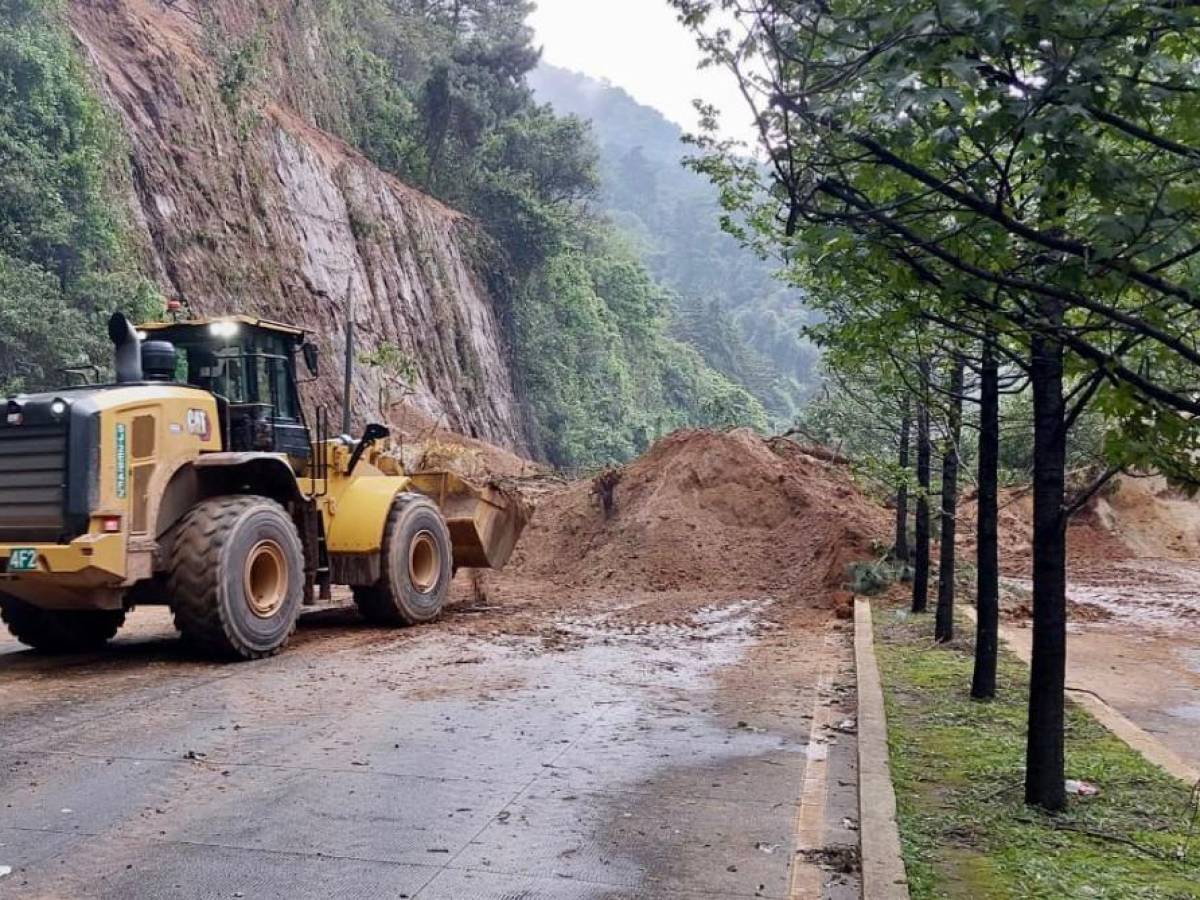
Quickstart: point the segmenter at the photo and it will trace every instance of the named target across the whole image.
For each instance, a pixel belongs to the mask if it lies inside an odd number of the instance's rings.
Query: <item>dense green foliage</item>
[[[1074,799],[1065,812],[1055,817],[1027,813],[1020,804],[1028,669],[1010,655],[1001,656],[1001,691],[992,703],[972,702],[963,686],[970,682],[971,652],[961,641],[931,651],[924,621],[883,601],[875,615],[877,648],[883,682],[903,853],[913,898],[1120,898],[1200,898],[1200,852],[1189,832],[1189,787],[1152,765],[1076,706],[1068,709],[1067,775],[1100,786],[1099,796]]]
[[[0,390],[39,388],[63,382],[60,367],[90,362],[104,365],[109,355],[102,318],[118,307],[139,316],[150,315],[159,303],[150,284],[140,275],[119,195],[124,176],[116,163],[123,156],[117,134],[90,85],[58,15],[57,4],[22,0],[1,0],[0,5],[0,337]]]
[[[767,425],[763,405],[734,380],[711,368],[699,354],[671,335],[672,315],[678,305],[591,207],[599,182],[596,147],[587,124],[537,103],[526,79],[539,60],[526,19],[532,4],[520,0],[338,0],[321,13],[347,113],[335,126],[378,164],[481,220],[514,276],[507,315],[520,379],[530,402],[542,448],[552,462],[567,467],[597,465],[639,452],[658,436],[680,425]]]
[[[746,423],[765,429],[765,415],[746,391],[709,368],[694,349],[662,336],[662,325],[671,305],[671,297],[649,277],[630,251],[601,230],[587,246],[556,255],[521,289],[529,294],[518,302],[517,345],[522,359],[539,361],[529,368],[529,388],[542,443],[552,459],[566,466],[624,459],[642,451],[657,437],[685,424],[724,427]]]
[[[1200,57],[1200,18],[1193,4],[1148,5],[1132,0],[1082,2],[963,0],[947,3],[802,3],[672,0],[687,22],[703,33],[713,60],[739,70],[770,146],[771,169],[766,178],[714,139],[702,167],[725,188],[725,200],[753,225],[750,236],[785,253],[816,304],[846,325],[841,344],[878,357],[900,343],[915,348],[915,327],[925,328],[925,342],[973,346],[985,332],[994,333],[1013,360],[1028,360],[1032,338],[1048,334],[1065,346],[1067,383],[1116,422],[1105,449],[1113,465],[1156,465],[1183,477],[1200,441],[1193,387],[1200,356],[1192,343],[1200,312],[1200,104],[1193,73]],[[721,29],[713,10],[744,11],[745,31]]]
[[[804,439],[831,446],[850,459],[865,482],[882,497],[889,497],[899,483],[907,483],[911,492],[916,489],[911,469],[901,472],[897,466],[902,419],[907,408],[911,419],[915,386],[905,382],[917,380],[917,372],[901,373],[887,367],[867,367],[851,375],[827,369],[823,385],[814,394],[794,425]],[[1027,485],[1033,480],[1034,468],[1032,430],[1033,408],[1026,382],[1009,376],[1001,400],[999,480],[1002,485]],[[1105,467],[1105,443],[1111,429],[1100,410],[1085,409],[1067,436],[1067,466],[1071,484],[1084,484]],[[958,452],[965,468],[960,477],[965,485],[974,485],[977,459],[979,413],[977,379],[968,373],[964,428]],[[940,450],[946,398],[937,394],[936,385],[931,405],[935,458]],[[934,492],[940,491],[940,471],[934,470]]]
[[[762,259],[723,231],[720,201],[709,181],[682,165],[687,152],[682,130],[655,110],[637,103],[625,91],[583,75],[543,64],[529,78],[537,96],[561,113],[579,116],[592,124],[600,150],[601,202],[622,230],[632,237],[650,270],[678,294],[672,332],[699,350],[707,363],[744,386],[760,399],[778,424],[790,424],[810,390],[817,353],[800,333],[809,316],[803,293],[782,283],[773,275],[779,263]]]

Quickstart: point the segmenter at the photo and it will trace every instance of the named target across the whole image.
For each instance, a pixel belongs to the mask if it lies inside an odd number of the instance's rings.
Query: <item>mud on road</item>
[[[1069,585],[1068,686],[1093,692],[1190,763],[1200,765],[1200,664],[1200,563],[1162,558],[1130,558],[1080,564],[1073,568]],[[1018,601],[1011,624],[1029,627],[1024,603]],[[1008,583],[1021,595],[1028,596],[1029,581],[1016,577]]]
[[[1172,490],[1162,478],[1120,478],[1073,523],[1067,536],[1071,557],[1068,569],[1068,684],[1096,694],[1186,760],[1200,767],[1200,615],[1200,502]],[[1010,507],[1010,538],[1016,551],[1008,558],[1009,616],[1014,626],[1028,625],[1030,579],[1021,539],[1030,510]]]
[[[472,604],[469,598],[439,626],[396,632],[371,630],[349,609],[307,615],[292,647],[277,659],[232,666],[194,660],[175,640],[165,612],[141,611],[107,654],[49,660],[0,642],[0,864],[14,868],[0,883],[0,897],[255,897],[586,898],[793,897],[802,885],[824,885],[825,896],[855,896],[855,877],[821,861],[854,854],[820,851],[856,846],[852,681],[848,630],[825,614],[785,608],[768,598],[715,603],[663,618],[651,603],[633,603],[611,614],[534,614]],[[822,846],[796,846],[801,803],[821,803]],[[804,790],[806,768],[817,759],[826,774],[819,798]]]
[[[45,659],[0,642],[0,864],[14,870],[0,880],[3,897],[417,897],[427,900],[482,898],[850,898],[858,895],[854,699],[850,624],[836,619],[833,596],[849,560],[870,552],[869,539],[887,528],[884,512],[857,493],[846,469],[747,433],[684,432],[665,439],[623,471],[615,516],[605,516],[583,483],[537,482],[539,508],[510,566],[503,573],[459,573],[449,616],[433,627],[396,631],[369,629],[352,608],[306,614],[291,646],[277,658],[236,666],[189,658],[162,611],[140,609],[107,653],[86,657]]]

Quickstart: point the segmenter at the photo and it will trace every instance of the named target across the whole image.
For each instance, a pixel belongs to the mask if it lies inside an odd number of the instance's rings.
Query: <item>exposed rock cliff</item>
[[[184,0],[73,0],[68,11],[71,27],[97,74],[97,82],[123,121],[132,157],[135,217],[145,233],[151,270],[168,296],[180,298],[198,315],[245,311],[310,328],[323,348],[325,367],[314,398],[335,410],[347,297],[353,297],[356,329],[365,351],[390,343],[412,357],[418,371],[412,402],[454,429],[518,451],[530,452],[527,419],[517,398],[496,297],[488,290],[486,240],[472,221],[390,177],[314,122],[329,124],[338,116],[336,93],[321,81],[324,52],[319,28],[297,26],[291,0],[251,3],[211,0],[202,10]],[[221,39],[253,28],[265,33],[264,76],[244,101],[232,104],[218,64]],[[382,397],[398,398],[398,381],[379,368],[360,366],[355,386],[359,418],[377,413]]]

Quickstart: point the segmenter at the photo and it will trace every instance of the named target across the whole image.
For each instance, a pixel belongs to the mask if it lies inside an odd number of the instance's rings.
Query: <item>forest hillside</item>
[[[627,459],[670,430],[687,425],[767,425],[766,409],[739,380],[713,366],[676,328],[674,295],[649,271],[631,240],[599,213],[600,153],[585,123],[538,103],[526,80],[540,58],[527,23],[530,3],[357,0],[274,2],[112,0],[102,3],[7,0],[0,4],[0,185],[0,385],[10,392],[61,383],[63,366],[106,362],[101,320],[115,307],[152,319],[171,298],[196,314],[252,312],[313,329],[328,362],[314,398],[333,405],[348,315],[363,339],[355,388],[360,418],[405,399],[452,428],[574,469]]]
[[[779,425],[790,423],[818,380],[819,353],[800,335],[811,314],[805,307],[803,293],[777,279],[778,261],[761,259],[722,228],[723,212],[717,191],[709,179],[684,165],[697,151],[686,143],[684,131],[653,108],[639,103],[625,91],[601,80],[543,63],[529,77],[537,97],[560,113],[578,116],[591,124],[600,153],[601,202],[614,223],[633,240],[646,267],[676,293],[672,333],[699,349],[708,363],[747,388],[762,401]]]

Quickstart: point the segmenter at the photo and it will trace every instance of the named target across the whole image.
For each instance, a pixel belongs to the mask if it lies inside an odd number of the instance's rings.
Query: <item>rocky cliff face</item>
[[[73,0],[68,10],[71,27],[95,71],[99,85],[124,124],[132,160],[135,217],[144,234],[148,264],[167,296],[183,300],[194,314],[252,313],[309,328],[323,350],[324,370],[311,399],[328,406],[337,422],[340,364],[349,301],[362,351],[392,346],[416,365],[411,403],[453,429],[522,452],[530,452],[527,421],[515,389],[496,298],[489,290],[486,239],[471,220],[393,179],[315,123],[335,119],[338,99],[321,79],[324,54],[319,28],[300,28],[288,12],[293,0],[208,0],[203,6],[183,0]],[[266,75],[233,105],[218,64],[220,39],[250,29],[264,33]],[[357,418],[362,420],[405,393],[394,366],[359,366],[355,384]]]

